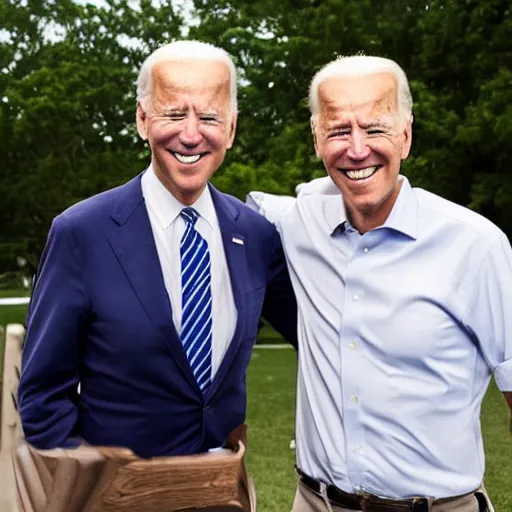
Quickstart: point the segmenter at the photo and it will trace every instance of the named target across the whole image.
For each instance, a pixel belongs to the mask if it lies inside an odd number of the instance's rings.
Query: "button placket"
[[[365,471],[366,470],[364,457],[365,433],[361,423],[360,385],[361,371],[364,361],[360,347],[361,322],[364,317],[364,290],[352,279],[351,275],[360,275],[363,258],[356,256],[352,261],[350,267],[351,272],[346,275],[345,303],[343,307],[343,327],[340,338],[341,375],[342,383],[342,412],[345,430],[347,470],[352,483],[362,485]]]

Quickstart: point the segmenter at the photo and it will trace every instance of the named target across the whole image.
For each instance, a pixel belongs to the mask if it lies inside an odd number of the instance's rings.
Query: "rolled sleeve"
[[[512,391],[512,252],[507,236],[503,235],[493,244],[480,265],[472,284],[473,288],[471,304],[467,312],[467,322],[471,329],[477,336],[481,350],[500,390],[505,391]]]
[[[494,375],[495,381],[500,391],[505,392],[512,392],[512,359],[509,359],[498,365],[494,370]]]

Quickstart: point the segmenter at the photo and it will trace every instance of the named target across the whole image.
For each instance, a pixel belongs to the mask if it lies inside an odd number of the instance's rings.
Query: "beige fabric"
[[[351,510],[336,506],[332,504],[327,505],[323,499],[314,493],[308,488],[299,481],[292,509],[292,512],[356,512]],[[433,504],[431,508],[432,512],[480,512],[478,502],[475,496],[471,494],[448,503]],[[493,512],[492,506],[486,492],[483,486],[478,490],[486,495],[489,506],[488,512]]]
[[[246,474],[244,465],[245,443],[245,425],[244,430],[228,441],[225,449],[210,453],[187,456],[159,457],[151,459],[140,459],[128,449],[86,446],[73,449],[37,450],[24,441],[19,445],[13,455],[13,460],[20,512],[196,512],[255,512],[256,508],[254,486]]]
[[[354,511],[333,505],[331,505],[332,511],[329,511],[325,502],[319,497],[305,486],[299,482],[297,488],[293,505],[291,512],[354,512]]]

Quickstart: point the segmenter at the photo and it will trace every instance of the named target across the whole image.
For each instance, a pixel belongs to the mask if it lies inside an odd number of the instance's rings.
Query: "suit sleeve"
[[[87,330],[88,300],[82,276],[83,267],[80,263],[77,247],[70,228],[60,216],[53,222],[37,273],[27,319],[27,331],[22,360],[22,369],[19,388],[20,413],[24,434],[28,442],[39,448],[46,449],[62,446],[73,446],[77,441],[73,439],[77,421],[77,407],[79,376],[79,355],[81,338]]]
[[[263,306],[262,315],[284,338],[296,348],[298,347],[297,336],[297,305],[286,263],[281,241],[277,231],[273,227],[273,234],[272,238],[273,246],[269,268],[267,287]]]

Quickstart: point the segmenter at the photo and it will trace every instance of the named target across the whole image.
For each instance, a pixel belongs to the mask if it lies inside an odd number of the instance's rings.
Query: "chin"
[[[183,183],[183,182],[178,184],[178,189],[180,193],[186,196],[190,196],[201,193],[207,184],[207,180],[198,180],[193,182]]]

